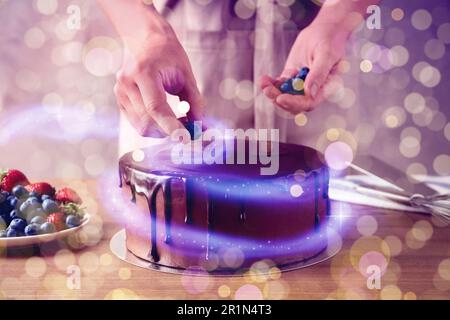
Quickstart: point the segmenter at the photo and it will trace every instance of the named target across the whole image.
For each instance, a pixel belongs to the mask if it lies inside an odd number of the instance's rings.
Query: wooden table
[[[334,221],[342,225],[343,245],[339,253],[329,260],[307,268],[265,277],[244,276],[240,277],[191,277],[157,272],[136,267],[116,258],[109,249],[109,240],[121,227],[113,218],[112,213],[103,206],[97,192],[97,184],[93,181],[73,181],[70,185],[80,190],[88,210],[93,215],[92,224],[78,237],[90,245],[80,249],[59,249],[59,244],[43,247],[41,257],[29,248],[19,253],[13,252],[6,256],[5,250],[0,250],[0,298],[25,299],[119,299],[128,298],[165,299],[233,299],[236,292],[251,292],[254,298],[261,294],[264,298],[281,299],[445,299],[450,299],[450,229],[425,216],[409,213],[385,210],[347,204],[333,203],[334,213],[341,216]],[[380,264],[385,259],[388,263],[380,281],[381,288],[368,289],[368,278],[362,274],[370,264]]]

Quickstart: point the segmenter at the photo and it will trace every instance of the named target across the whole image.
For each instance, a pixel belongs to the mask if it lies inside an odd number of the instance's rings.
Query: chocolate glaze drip
[[[172,198],[171,183],[171,179],[167,179],[164,183],[163,188],[164,197],[165,213],[164,211],[165,217],[165,226],[166,232],[165,239],[165,243],[170,244],[171,242],[171,231],[172,209]]]
[[[241,198],[239,204],[239,217],[241,222],[245,222],[247,217],[246,214],[245,201]]]
[[[330,207],[329,190],[329,170],[326,168],[325,167],[322,171],[322,196],[326,201],[326,216],[329,217],[330,215]]]
[[[313,172],[314,186],[314,217],[315,229],[316,229],[320,226],[319,222],[319,193],[320,187],[319,180],[319,176],[317,172]]]
[[[208,193],[207,214],[207,229],[206,242],[207,240],[206,249],[206,255],[205,259],[209,261],[209,256],[210,250],[214,249],[213,248],[212,243],[213,219],[214,215],[214,209],[215,205],[213,195],[210,193]]]
[[[192,224],[193,222],[193,208],[194,188],[194,184],[192,180],[187,178],[185,180],[186,204],[186,210],[185,223],[188,224]]]
[[[157,231],[156,227],[157,219],[157,194],[160,189],[161,189],[162,185],[161,183],[157,183],[153,188],[150,193],[149,200],[149,205],[151,220],[151,247],[150,256],[152,257],[153,261],[158,262],[160,257],[159,256],[157,246]]]

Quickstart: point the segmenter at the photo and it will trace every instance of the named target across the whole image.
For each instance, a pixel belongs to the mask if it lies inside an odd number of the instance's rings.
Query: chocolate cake
[[[130,205],[134,207],[132,217],[128,217],[125,228],[127,249],[139,258],[164,266],[183,269],[195,266],[201,266],[209,270],[229,270],[247,268],[256,261],[268,259],[281,266],[304,261],[315,257],[325,250],[327,245],[325,225],[330,208],[328,196],[329,173],[321,154],[314,149],[304,146],[279,143],[279,171],[274,175],[260,175],[261,164],[174,164],[171,160],[170,148],[164,145],[144,149],[139,160],[130,152],[120,159],[119,170],[122,189],[127,199],[131,199]],[[247,141],[245,145],[247,151],[251,152]]]

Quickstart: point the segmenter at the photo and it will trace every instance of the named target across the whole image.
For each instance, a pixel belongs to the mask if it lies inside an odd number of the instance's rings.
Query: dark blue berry
[[[40,225],[46,222],[46,221],[45,217],[41,216],[36,216],[32,218],[30,222],[31,224],[35,224]]]
[[[19,198],[26,197],[28,195],[28,191],[21,185],[17,185],[12,189],[12,193],[15,197]]]
[[[66,224],[68,228],[71,228],[79,226],[81,224],[81,220],[79,216],[73,215],[68,215],[66,219]]]
[[[26,226],[24,231],[26,236],[33,236],[38,234],[40,226],[36,224],[30,224]]]
[[[53,233],[57,230],[56,229],[53,223],[46,222],[41,225],[40,224],[39,233],[44,234]]]
[[[26,219],[27,221],[31,221],[33,218],[38,217],[45,217],[46,215],[42,208],[36,208],[38,209],[30,210],[28,213]]]
[[[29,198],[24,202],[20,205],[20,211],[26,214],[31,211],[41,207],[41,205],[36,197],[32,197],[30,198]]]
[[[39,193],[38,193],[34,191],[30,192],[28,196],[29,198],[31,197],[40,198],[40,197]]]
[[[43,204],[42,202],[42,207],[45,213],[49,214],[54,213],[59,211],[59,207],[58,203],[52,200],[48,199],[46,200],[44,200]]]
[[[188,121],[185,125],[185,127],[188,131],[192,140],[196,140],[197,139],[201,136],[202,132],[202,130],[201,126],[197,123],[193,121]]]
[[[1,197],[4,199],[2,200],[4,201],[0,202],[0,215],[7,215],[11,211],[11,207],[9,202],[3,196],[0,196]]]
[[[8,228],[6,235],[8,237],[18,237],[23,236],[23,232],[20,231],[12,228]]]
[[[305,80],[310,70],[308,67],[304,67],[300,69],[300,70],[296,76],[296,78],[302,78],[300,79]]]
[[[10,218],[13,219],[18,218],[18,211],[16,210],[12,210],[10,213]]]
[[[26,216],[25,214],[20,211],[16,210],[12,210],[9,216],[11,221],[12,220],[18,218],[25,220]]]
[[[46,201],[44,200],[52,199],[52,197],[48,195],[45,194],[41,196],[41,201]]]
[[[15,209],[17,205],[19,201],[20,200],[16,197],[14,195],[11,199],[10,197],[9,204],[10,202],[10,207],[14,209],[14,207]]]
[[[280,91],[283,93],[288,93],[293,90],[292,84],[290,79],[286,81],[280,86]]]
[[[12,220],[9,226],[9,228],[14,229],[18,231],[23,232],[27,224],[26,221],[20,218],[17,218]]]

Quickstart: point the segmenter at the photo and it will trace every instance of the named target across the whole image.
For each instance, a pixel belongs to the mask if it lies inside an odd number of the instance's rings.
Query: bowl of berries
[[[9,170],[0,170],[0,247],[12,247],[25,246],[44,243],[64,238],[74,233],[88,223],[89,217],[82,206],[82,200],[75,190],[65,187],[57,190],[47,182],[30,183],[24,174],[18,170],[11,169]]]

